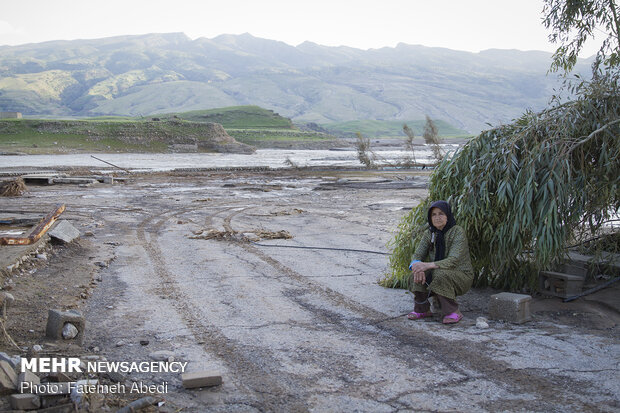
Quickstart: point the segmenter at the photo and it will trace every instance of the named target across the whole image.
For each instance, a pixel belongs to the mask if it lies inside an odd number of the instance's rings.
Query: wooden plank
[[[0,238],[0,245],[29,245],[39,240],[55,222],[60,215],[65,211],[65,204],[58,204],[56,208],[44,217],[33,229],[28,237],[4,237]]]

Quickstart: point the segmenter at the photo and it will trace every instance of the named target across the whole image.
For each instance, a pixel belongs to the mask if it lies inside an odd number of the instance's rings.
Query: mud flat
[[[620,403],[618,311],[607,303],[618,290],[607,290],[567,304],[556,298],[534,297],[532,304],[533,322],[517,325],[490,320],[488,329],[476,328],[476,317],[487,316],[489,296],[498,291],[474,289],[460,299],[464,320],[447,328],[438,318],[414,323],[405,317],[413,305],[412,296],[403,290],[381,288],[377,282],[388,266],[387,244],[401,217],[425,196],[426,172],[306,171],[285,170],[256,172],[224,171],[138,175],[121,184],[30,186],[26,196],[0,199],[2,211],[45,212],[61,201],[67,206],[64,217],[82,232],[80,240],[51,250],[46,261],[15,271],[5,280],[16,300],[8,315],[7,330],[26,355],[35,344],[43,346],[43,353],[98,357],[110,361],[138,362],[159,359],[187,362],[187,371],[215,370],[222,374],[223,384],[205,389],[184,389],[180,374],[160,372],[132,372],[114,379],[127,384],[161,385],[161,411],[304,411],[619,411]],[[87,320],[85,343],[80,347],[45,340],[45,320],[49,306],[82,310]],[[11,354],[20,353],[4,342],[1,350]]]

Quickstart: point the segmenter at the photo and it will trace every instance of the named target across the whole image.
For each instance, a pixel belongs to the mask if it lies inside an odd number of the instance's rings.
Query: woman
[[[451,324],[459,322],[463,317],[455,300],[456,296],[465,294],[469,289],[473,281],[473,273],[466,236],[464,229],[456,224],[448,203],[444,201],[436,201],[431,204],[428,214],[429,231],[425,233],[413,255],[410,267],[413,281],[411,288],[414,294],[415,302],[414,311],[408,314],[408,319],[417,320],[431,316],[429,296],[436,296],[442,311],[444,324]]]

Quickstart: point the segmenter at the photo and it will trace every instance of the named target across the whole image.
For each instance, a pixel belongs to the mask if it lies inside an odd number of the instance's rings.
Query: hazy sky
[[[313,0],[305,1],[283,0],[61,0],[2,0],[0,19],[0,45],[13,45],[51,40],[89,39],[129,34],[183,32],[192,38],[204,37],[211,38],[221,34],[239,34],[248,32],[254,36],[282,41],[295,46],[306,40],[329,46],[349,46],[363,49],[396,46],[399,42],[477,52],[491,48],[555,51],[555,47],[547,41],[548,33],[541,24],[543,0]],[[583,57],[596,53],[596,47],[589,47]]]

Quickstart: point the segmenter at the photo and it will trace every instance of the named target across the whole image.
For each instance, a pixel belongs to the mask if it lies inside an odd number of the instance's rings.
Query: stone
[[[530,306],[531,296],[527,295],[504,292],[491,296],[489,304],[489,316],[491,319],[500,320],[521,324],[531,320]]]
[[[476,327],[481,329],[485,329],[489,327],[489,325],[486,318],[482,317],[478,317],[476,321]]]
[[[62,338],[66,340],[75,338],[79,333],[79,332],[76,326],[71,323],[65,323],[62,330]]]
[[[4,293],[0,294],[1,298],[0,299],[1,301],[6,303],[8,307],[9,306],[12,305],[15,300],[14,296],[11,294],[7,292],[2,292]]]
[[[40,260],[47,260],[47,254],[45,253],[39,253],[41,254],[36,254],[36,258]]]
[[[164,350],[159,350],[161,351],[156,351],[149,354],[150,358],[156,361],[166,361],[170,362],[174,361],[174,355],[175,354],[170,351]]]
[[[0,363],[0,394],[9,394],[14,393],[17,389],[18,377],[15,370],[9,362],[2,360]]]
[[[29,371],[26,371],[19,374],[18,379],[18,392],[23,393],[25,389],[32,389],[32,387],[40,384],[41,382],[40,378],[35,374]],[[24,383],[29,383],[26,385],[22,384]]]
[[[41,345],[35,344],[32,348],[33,351],[39,353],[37,352],[41,352],[43,349]]]
[[[80,345],[83,344],[85,325],[85,320],[79,311],[71,310],[64,312],[59,310],[51,309],[48,312],[48,317],[46,329],[46,336],[53,339],[63,339],[63,331],[66,323],[70,323],[78,330],[78,334],[73,339],[77,341]]]
[[[10,400],[11,408],[15,410],[33,410],[41,408],[41,401],[39,395],[25,393],[23,394],[15,394],[11,395]]]
[[[69,243],[71,242],[80,236],[79,230],[78,230],[66,220],[60,220],[48,233],[52,238],[60,241],[64,243]]]
[[[0,352],[0,361],[5,361],[9,363],[14,369],[17,367],[18,363],[17,358],[9,356],[9,355],[3,352]]]
[[[192,388],[209,387],[220,385],[222,384],[222,379],[221,374],[217,371],[199,371],[201,372],[186,373],[182,374],[182,383],[184,388],[188,389]]]

